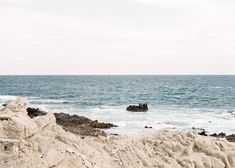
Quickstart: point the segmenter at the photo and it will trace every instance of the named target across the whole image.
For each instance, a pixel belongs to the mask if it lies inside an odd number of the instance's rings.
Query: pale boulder
[[[26,110],[29,106],[29,102],[27,98],[22,97],[18,97],[17,99],[11,102],[4,107],[6,108],[13,112],[26,112]]]

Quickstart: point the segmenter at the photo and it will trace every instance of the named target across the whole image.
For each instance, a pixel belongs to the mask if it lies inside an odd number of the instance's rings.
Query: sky
[[[86,75],[93,74],[235,74],[235,0],[200,0],[0,0],[0,75],[24,75],[36,74],[34,75],[46,74],[50,75],[57,74]]]

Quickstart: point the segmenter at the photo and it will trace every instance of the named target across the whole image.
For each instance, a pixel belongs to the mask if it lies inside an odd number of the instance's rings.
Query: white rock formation
[[[29,102],[26,98],[22,97],[17,98],[15,101],[13,101],[6,105],[6,108],[10,110],[12,112],[22,112],[26,111],[27,107],[29,106]]]
[[[126,137],[124,138],[111,136],[105,137],[87,137],[83,139],[71,133],[64,131],[60,126],[56,125],[54,116],[51,112],[44,116],[39,116],[32,119],[27,116],[26,108],[28,107],[28,101],[22,97],[4,107],[0,107],[0,168],[73,168],[145,168],[198,168],[235,168],[235,143],[230,143],[223,139],[219,139],[200,136],[194,133],[187,133],[171,132],[166,130],[162,130],[150,135],[143,136],[139,138],[134,138]]]

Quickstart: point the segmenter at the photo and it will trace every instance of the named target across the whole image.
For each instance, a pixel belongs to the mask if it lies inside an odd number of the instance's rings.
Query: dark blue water
[[[132,122],[146,121],[142,125],[136,124],[141,127],[146,124],[155,125],[160,122],[176,127],[181,127],[188,128],[192,126],[191,121],[202,118],[194,116],[205,114],[204,116],[214,115],[215,118],[222,114],[221,118],[230,119],[225,113],[235,110],[235,76],[0,76],[0,103],[5,103],[15,98],[15,96],[24,96],[30,99],[31,104],[54,111],[61,111],[77,113],[93,118],[97,118],[101,120],[118,123],[124,127],[131,127],[136,128],[135,123],[132,125],[126,123]],[[126,112],[125,107],[130,104],[141,103],[148,102],[150,108],[150,112],[146,114],[135,114]],[[184,115],[181,120],[186,119],[186,123],[174,119],[179,115]],[[173,119],[163,119],[167,115]],[[230,127],[235,126],[231,121]]]

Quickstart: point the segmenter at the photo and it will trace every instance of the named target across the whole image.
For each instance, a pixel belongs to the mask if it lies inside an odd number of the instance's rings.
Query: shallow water
[[[53,111],[74,113],[107,122],[113,122],[120,127],[109,131],[127,134],[134,134],[144,130],[144,126],[151,126],[156,129],[163,128],[169,128],[179,130],[188,130],[194,127],[204,128],[210,132],[218,132],[235,133],[235,117],[232,117],[231,112],[235,110],[235,76],[0,76],[0,103],[8,102],[15,99],[15,96],[25,96],[29,98],[32,105],[36,107]],[[148,102],[150,111],[146,113],[138,113],[126,112],[125,108],[130,104],[143,103]]]

